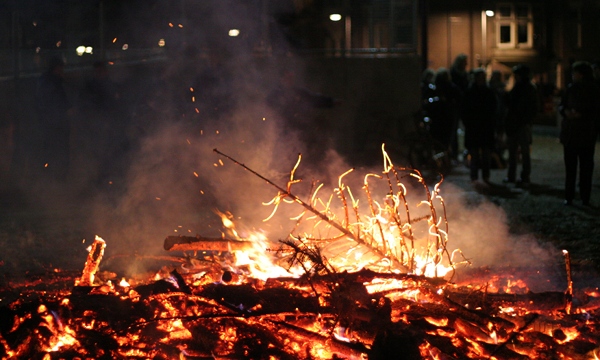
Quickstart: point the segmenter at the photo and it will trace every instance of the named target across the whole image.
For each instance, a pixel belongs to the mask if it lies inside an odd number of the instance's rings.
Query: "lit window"
[[[497,13],[496,24],[497,34],[496,39],[498,48],[531,48],[533,45],[533,18],[530,4],[504,4],[499,4],[497,8]]]

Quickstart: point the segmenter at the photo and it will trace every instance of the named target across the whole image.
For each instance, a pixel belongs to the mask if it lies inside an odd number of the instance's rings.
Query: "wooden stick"
[[[100,262],[103,256],[106,245],[105,241],[97,235],[94,241],[91,246],[83,271],[81,278],[76,282],[76,286],[92,286],[94,281],[95,275],[99,267]]]
[[[563,254],[565,258],[566,271],[567,275],[567,289],[565,294],[566,300],[566,305],[565,310],[567,314],[570,314],[571,312],[573,296],[573,286],[571,268],[570,255],[567,250],[563,250]]]
[[[198,236],[194,237],[188,236],[168,236],[164,242],[164,249],[168,251],[219,251],[248,250],[254,247],[254,243],[246,240],[239,240],[219,238],[209,238]]]
[[[253,170],[244,164],[239,162],[233,158],[221,152],[215,148],[213,152],[223,156],[245,169],[274,187],[283,195],[291,199],[302,206],[307,210],[311,212],[330,225],[357,243],[368,246],[371,250],[382,258],[388,258],[399,268],[403,267],[399,260],[394,257],[389,257],[376,246],[372,246],[343,226],[330,217],[314,208],[313,206],[305,202],[289,191],[276,184]]]

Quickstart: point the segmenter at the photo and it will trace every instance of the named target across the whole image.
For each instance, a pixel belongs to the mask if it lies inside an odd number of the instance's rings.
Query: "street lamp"
[[[344,18],[344,28],[343,32],[344,40],[344,50],[345,48],[344,54],[346,55],[350,53],[351,43],[351,17],[348,15],[343,16],[339,13],[331,13],[328,18],[333,22],[338,22]]]

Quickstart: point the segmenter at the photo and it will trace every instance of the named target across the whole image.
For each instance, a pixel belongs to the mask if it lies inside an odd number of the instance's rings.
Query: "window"
[[[498,48],[531,48],[533,44],[533,18],[530,4],[520,4],[499,4],[497,8],[496,29],[496,41]]]

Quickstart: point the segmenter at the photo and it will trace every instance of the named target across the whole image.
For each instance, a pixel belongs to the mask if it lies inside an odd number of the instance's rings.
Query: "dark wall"
[[[412,130],[414,113],[419,109],[419,95],[420,60],[416,55],[390,58],[304,58],[300,60],[304,67],[303,85],[316,92],[332,96],[340,100],[340,104],[332,109],[317,110],[317,116],[329,123],[330,138],[337,151],[351,163],[358,164],[379,163],[381,158],[381,144],[386,142],[386,149],[399,152],[402,147],[400,140],[402,134]],[[33,147],[38,146],[36,130],[33,96],[38,73],[17,80],[9,79],[0,82],[0,109],[2,113],[0,117],[0,178],[5,176],[11,167],[20,176],[26,177],[29,166],[26,154]],[[115,66],[111,68],[113,78],[129,87],[127,101],[135,101],[142,96],[151,77],[160,77],[167,65],[159,62]],[[70,98],[76,102],[84,83],[91,75],[90,68],[67,69],[65,85]],[[257,59],[253,65],[261,70],[268,69],[274,63],[285,64],[285,59],[271,59]],[[75,117],[73,135],[77,137],[77,128],[85,119]],[[257,95],[256,101],[261,101]]]

